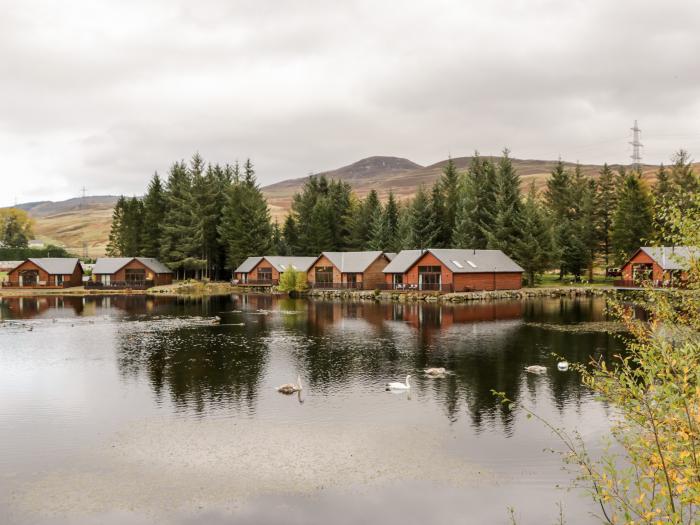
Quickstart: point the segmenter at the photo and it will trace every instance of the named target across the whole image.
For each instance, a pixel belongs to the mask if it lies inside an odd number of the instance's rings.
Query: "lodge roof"
[[[426,250],[402,250],[384,270],[384,273],[405,273],[422,256],[428,251],[434,256],[453,273],[484,273],[523,272],[522,268],[504,253],[500,250],[449,249],[430,249]]]
[[[98,258],[92,269],[92,274],[113,274],[134,260],[141,262],[145,266],[157,274],[164,274],[173,273],[169,268],[155,258],[137,257],[115,257],[111,258]]]
[[[384,253],[381,251],[357,251],[355,252],[322,252],[321,256],[325,256],[341,273],[362,273],[379,257]]]
[[[673,247],[642,247],[637,251],[641,250],[651,258],[664,270],[683,270],[688,268],[691,257],[700,257],[700,248],[689,246],[677,246]]]
[[[15,268],[24,262],[23,260],[12,260],[10,261],[0,261],[0,270],[11,270]]]
[[[63,275],[72,274],[79,262],[79,258],[29,258],[28,260],[41,268],[51,275]]]
[[[248,273],[264,258],[261,256],[251,256],[244,260],[234,271],[234,273]]]
[[[401,250],[382,271],[385,273],[404,273],[413,265],[424,252],[423,250]]]
[[[305,272],[307,272],[309,269],[317,259],[317,257],[291,256],[264,256],[263,258],[269,262],[278,272],[282,273],[291,267],[295,270]]]

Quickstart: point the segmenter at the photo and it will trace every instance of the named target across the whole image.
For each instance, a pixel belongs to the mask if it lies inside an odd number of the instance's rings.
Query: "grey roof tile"
[[[329,259],[333,265],[339,269],[341,273],[360,273],[365,271],[365,269],[384,253],[381,251],[358,251],[354,252],[323,252],[322,255]]]
[[[249,257],[235,269],[234,273],[248,273],[262,260],[263,256],[253,256]]]
[[[651,257],[663,270],[683,270],[688,269],[691,258],[700,258],[700,248],[689,246],[676,246],[674,247],[641,247],[641,250]]]
[[[79,258],[30,258],[29,260],[50,274],[55,275],[65,275],[72,274],[76,266],[79,262]]]

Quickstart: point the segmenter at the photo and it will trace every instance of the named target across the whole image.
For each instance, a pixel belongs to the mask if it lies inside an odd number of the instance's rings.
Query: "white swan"
[[[531,365],[524,368],[527,372],[536,374],[540,374],[546,372],[547,368],[541,365]]]
[[[302,386],[299,374],[297,380],[297,384],[288,383],[277,387],[277,392],[288,395],[292,394],[296,392],[300,392],[302,390]]]
[[[568,361],[564,361],[566,360],[558,362],[557,367],[559,371],[566,371],[569,369],[569,365]]]
[[[220,317],[217,315],[216,317],[215,315],[212,321],[212,324],[215,325],[219,325],[221,322],[221,317]]]
[[[429,376],[434,377],[438,377],[446,374],[446,369],[443,367],[436,367],[432,368],[428,368],[424,370],[424,373]]]
[[[386,386],[386,390],[407,390],[411,388],[409,381],[411,375],[407,375],[406,378],[405,383],[397,382],[392,382],[387,384]]]

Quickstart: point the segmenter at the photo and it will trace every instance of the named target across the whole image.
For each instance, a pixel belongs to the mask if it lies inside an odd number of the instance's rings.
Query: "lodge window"
[[[333,268],[330,266],[326,267],[315,267],[315,283],[333,283]]]
[[[399,284],[403,284],[403,274],[393,274],[393,284],[395,285]]]
[[[356,288],[357,286],[358,279],[357,278],[357,274],[355,273],[350,273],[346,274],[346,281],[349,288]]]
[[[145,282],[145,269],[125,269],[125,279],[127,283],[141,282]]]
[[[272,269],[270,268],[260,268],[257,272],[258,280],[263,281],[271,281],[272,279]]]
[[[56,286],[61,286],[63,285],[64,277],[63,275],[56,275],[55,278],[55,282]]]
[[[419,287],[424,290],[439,290],[441,286],[441,266],[418,266],[419,282]]]

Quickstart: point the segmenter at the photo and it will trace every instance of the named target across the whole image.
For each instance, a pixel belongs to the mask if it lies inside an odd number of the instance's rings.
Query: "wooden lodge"
[[[382,287],[384,280],[383,270],[389,264],[391,256],[381,251],[363,251],[359,252],[324,252],[317,258],[308,270],[307,278],[310,288],[331,289],[373,289]]]
[[[93,267],[91,280],[87,282],[86,287],[102,289],[111,288],[145,289],[154,286],[171,284],[173,280],[173,272],[166,266],[156,259],[143,257],[121,257],[117,258],[98,258]]]
[[[312,264],[316,261],[317,257],[275,256],[263,256],[261,257],[250,257],[243,262],[234,272],[234,284],[253,286],[270,286],[279,284],[280,275],[289,269],[305,273],[307,273]]]
[[[21,262],[8,272],[7,279],[2,283],[2,287],[29,288],[68,288],[82,285],[83,269],[78,258],[31,258]]]
[[[405,291],[430,291],[453,292],[520,289],[522,285],[522,268],[500,250],[446,249],[428,249],[426,250],[402,250],[383,270],[385,278],[384,288]]]
[[[673,287],[684,286],[688,275],[688,270],[692,259],[700,258],[700,247],[677,246],[675,247],[639,247],[621,268],[622,279],[614,282],[615,286],[636,288],[645,284],[649,284],[655,287]]]

